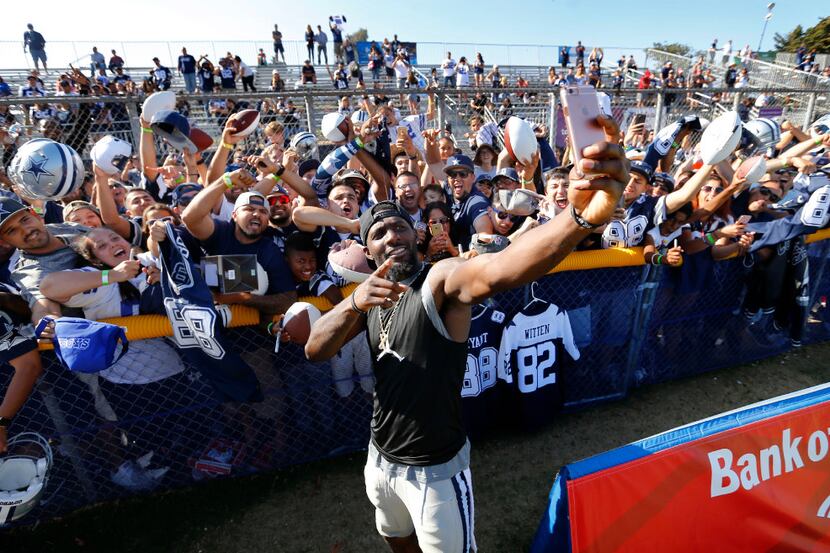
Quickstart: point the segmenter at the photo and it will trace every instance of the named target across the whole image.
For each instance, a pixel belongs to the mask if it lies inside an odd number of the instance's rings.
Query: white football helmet
[[[115,174],[121,172],[132,154],[132,147],[130,143],[124,140],[115,137],[111,135],[106,135],[97,142],[92,148],[90,152],[90,156],[95,164],[108,174]]]
[[[765,149],[772,147],[780,140],[781,134],[781,129],[779,124],[774,120],[766,118],[757,118],[744,124],[744,128],[750,132],[755,138],[760,148]]]
[[[52,449],[45,438],[39,434],[26,431],[15,436],[7,441],[8,454],[0,459],[0,526],[22,518],[35,508],[44,493],[53,461]]]

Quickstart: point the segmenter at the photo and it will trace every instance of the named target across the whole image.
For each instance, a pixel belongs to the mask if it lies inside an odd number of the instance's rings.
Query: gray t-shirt
[[[30,307],[37,301],[46,297],[40,292],[40,283],[46,275],[53,272],[77,268],[81,258],[69,245],[74,237],[89,232],[89,228],[78,224],[68,223],[47,224],[46,227],[50,233],[63,241],[66,246],[47,254],[36,255],[21,251],[18,261],[11,275],[12,280],[20,290],[22,296],[28,303]]]

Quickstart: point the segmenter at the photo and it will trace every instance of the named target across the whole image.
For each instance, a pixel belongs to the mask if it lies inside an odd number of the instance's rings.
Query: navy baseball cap
[[[517,172],[514,168],[510,167],[504,167],[498,171],[496,175],[493,179],[494,181],[501,177],[506,178],[518,183],[520,180]]]
[[[14,199],[7,197],[0,197],[0,229],[5,223],[5,222],[15,214],[29,209],[26,205]]]
[[[172,190],[171,194],[172,204],[175,205],[179,205],[181,201],[183,196],[192,192],[197,192],[201,191],[202,187],[196,184],[192,183],[184,183],[177,186]]]
[[[492,178],[489,173],[481,173],[483,174],[478,175],[475,180],[475,184],[477,184],[481,182],[485,182],[485,181],[489,183],[493,180],[493,176]]]
[[[634,160],[630,162],[630,172],[636,172],[640,174],[645,177],[647,181],[651,184],[652,178],[654,173],[654,169],[647,163],[638,160]]]
[[[457,154],[459,155],[454,155],[448,158],[446,164],[444,168],[444,172],[446,173],[455,169],[459,168],[463,168],[468,170],[474,172],[475,168],[473,163],[471,159],[467,156],[462,154]]]

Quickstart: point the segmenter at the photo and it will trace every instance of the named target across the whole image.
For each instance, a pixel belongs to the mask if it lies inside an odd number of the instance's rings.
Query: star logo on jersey
[[[54,176],[54,174],[45,169],[44,165],[49,161],[47,157],[45,157],[39,161],[29,158],[28,162],[28,167],[20,172],[23,174],[31,174],[39,184],[40,175]]]

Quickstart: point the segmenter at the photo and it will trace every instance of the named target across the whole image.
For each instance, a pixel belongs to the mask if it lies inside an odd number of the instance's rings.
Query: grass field
[[[374,531],[373,512],[362,488],[363,453],[243,479],[216,481],[195,488],[90,508],[36,528],[0,533],[0,553],[79,552],[145,553],[284,552],[380,552],[388,550]],[[816,345],[760,362],[637,390],[624,400],[563,417],[540,432],[497,437],[474,445],[472,460],[476,505],[476,537],[482,553],[526,551],[545,506],[555,471],[564,464],[705,417],[777,395],[825,382],[830,378],[830,343]]]

